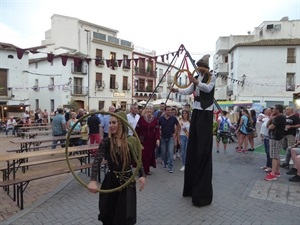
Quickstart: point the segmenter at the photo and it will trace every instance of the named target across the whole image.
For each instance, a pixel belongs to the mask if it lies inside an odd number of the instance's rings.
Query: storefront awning
[[[233,101],[217,101],[217,102],[220,107],[228,107],[233,106]]]
[[[253,102],[251,101],[233,101],[233,106],[252,106]]]

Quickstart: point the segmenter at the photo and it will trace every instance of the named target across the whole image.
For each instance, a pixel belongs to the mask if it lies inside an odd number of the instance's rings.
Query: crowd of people
[[[300,182],[300,169],[299,165],[300,161],[300,143],[298,129],[300,126],[300,118],[298,113],[296,113],[292,107],[287,107],[285,108],[281,105],[274,105],[276,106],[263,109],[262,113],[257,118],[255,111],[244,108],[239,111],[237,126],[232,125],[226,111],[222,111],[222,115],[218,119],[217,134],[216,141],[217,153],[219,153],[219,144],[221,140],[223,144],[224,153],[226,153],[227,144],[229,140],[230,134],[229,129],[234,129],[236,130],[235,134],[238,140],[238,145],[236,148],[236,153],[248,153],[248,151],[254,151],[254,138],[260,138],[265,150],[266,156],[266,164],[260,168],[267,173],[264,179],[268,181],[276,180],[280,175],[281,177],[280,168],[289,169],[286,173],[287,175],[295,175],[288,180],[292,182]],[[282,149],[285,153],[285,157],[281,159],[280,155]],[[256,125],[257,121],[261,125],[260,127]],[[250,148],[247,147],[250,143]]]

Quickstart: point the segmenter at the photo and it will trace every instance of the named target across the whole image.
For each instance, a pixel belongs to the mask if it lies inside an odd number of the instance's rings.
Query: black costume
[[[99,209],[100,213],[98,219],[103,222],[104,225],[108,224],[111,225],[132,225],[136,223],[136,183],[134,179],[133,182],[121,190],[111,193],[100,193],[99,198]],[[91,180],[97,180],[97,175],[100,169],[100,164],[103,158],[107,160],[109,169],[102,183],[101,189],[111,189],[116,188],[125,183],[132,175],[131,165],[127,166],[124,172],[122,172],[122,168],[123,164],[118,154],[118,150],[116,150],[117,154],[117,158],[118,164],[112,161],[110,153],[110,139],[111,138],[107,137],[100,143],[98,151],[93,163]],[[127,137],[131,139],[131,141],[128,140],[129,148],[132,148],[132,140],[136,139],[133,137]],[[144,171],[142,167],[139,171],[139,176],[144,176]],[[132,163],[135,163],[132,156]]]
[[[186,161],[184,175],[184,181],[183,196],[191,196],[193,204],[196,206],[203,206],[211,204],[213,196],[212,181],[212,157],[213,135],[213,102],[215,81],[216,77],[212,74],[210,78],[208,74],[201,76],[198,77],[199,82],[198,86],[192,85],[185,89],[177,91],[181,94],[195,94],[194,103],[190,125],[188,147],[187,145]],[[209,55],[206,55],[196,63],[198,66],[208,68],[208,61]]]

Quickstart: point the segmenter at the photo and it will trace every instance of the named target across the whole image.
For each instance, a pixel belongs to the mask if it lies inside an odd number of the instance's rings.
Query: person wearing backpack
[[[219,153],[219,145],[221,140],[222,140],[224,151],[225,154],[226,152],[227,146],[229,138],[230,132],[230,128],[232,127],[230,119],[226,117],[228,113],[226,112],[228,111],[222,111],[222,115],[218,118],[218,129],[216,139],[217,153]]]

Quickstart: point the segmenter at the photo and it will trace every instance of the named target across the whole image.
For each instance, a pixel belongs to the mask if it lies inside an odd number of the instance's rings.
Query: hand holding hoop
[[[135,162],[136,162],[136,166],[132,175],[125,183],[116,188],[103,190],[101,189],[96,190],[96,192],[105,193],[110,193],[121,190],[125,187],[130,184],[137,174],[139,169],[140,169],[142,163],[141,158],[142,160],[142,153],[141,144],[138,136],[136,132],[129,123],[125,119],[118,115],[114,113],[110,112],[106,112],[96,111],[97,112],[90,113],[85,115],[76,121],[76,122],[71,128],[67,135],[65,150],[65,154],[68,167],[69,167],[70,171],[77,181],[82,185],[87,188],[87,184],[82,181],[74,171],[70,163],[69,158],[68,147],[71,134],[73,130],[79,122],[80,122],[91,115],[98,114],[107,114],[115,117],[123,122],[125,126],[128,126],[133,132],[134,137],[136,138],[138,155],[136,157],[136,152],[131,147],[130,150],[131,152]]]
[[[182,88],[183,89],[188,87],[193,83],[192,81],[196,72],[200,72],[201,74],[201,76],[208,76],[208,80],[204,83],[208,84],[209,83],[211,79],[211,75],[209,71],[209,70],[204,67],[197,67],[192,73],[188,70],[184,69],[180,70],[177,71],[174,77],[174,86],[175,84],[178,88]],[[179,85],[178,83],[178,79],[181,74],[181,73],[186,72],[188,73],[189,83],[185,85]]]

